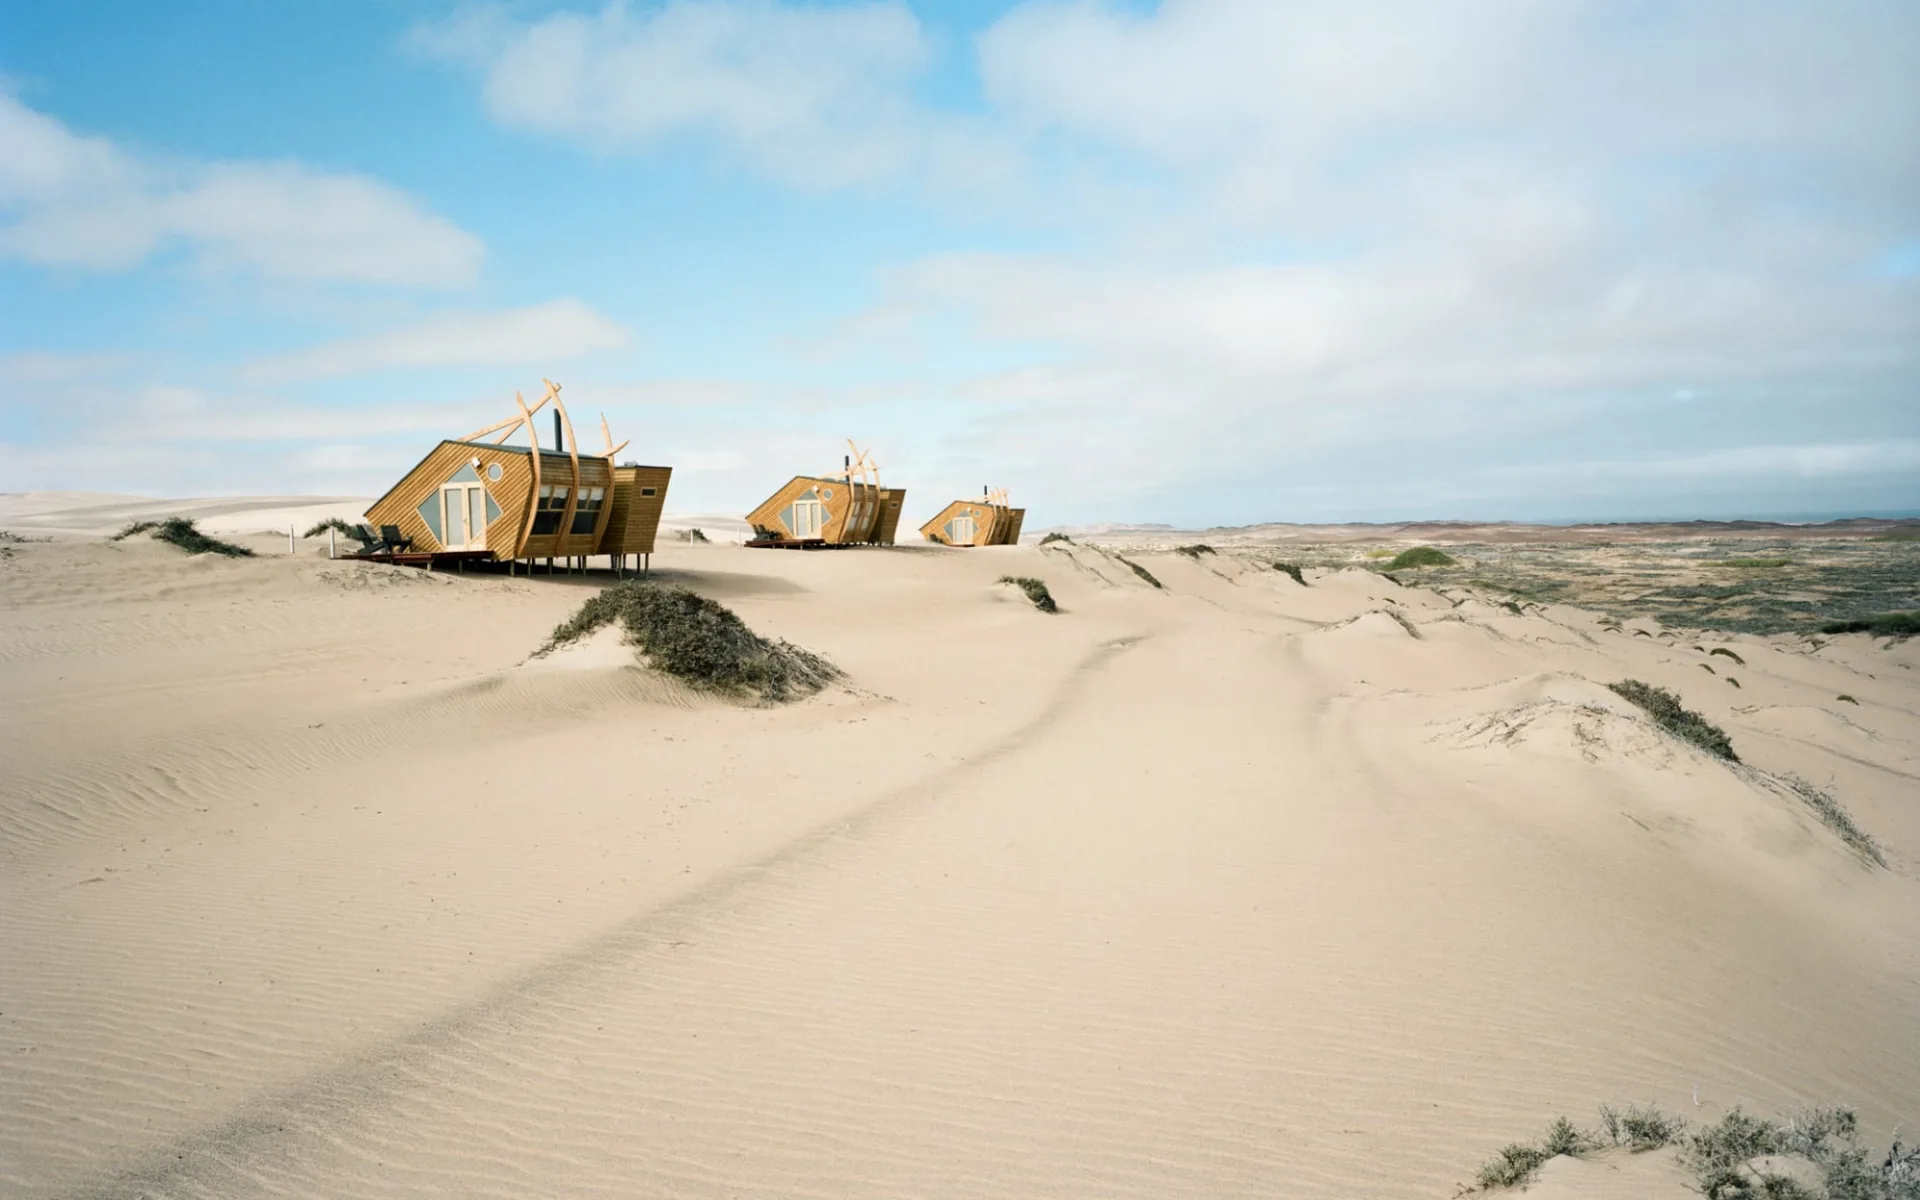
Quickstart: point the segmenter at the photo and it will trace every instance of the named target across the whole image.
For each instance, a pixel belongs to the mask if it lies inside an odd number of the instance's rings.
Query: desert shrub
[[[1270,564],[1272,569],[1290,576],[1294,581],[1302,586],[1307,586],[1301,566],[1294,563],[1275,561]]]
[[[1164,585],[1145,568],[1138,564],[1121,556],[1115,555],[1116,559],[1124,565],[1128,567],[1141,579],[1156,589],[1162,589]]]
[[[1920,634],[1920,612],[1893,612],[1866,617],[1830,622],[1820,626],[1820,632],[1826,634],[1839,634],[1861,632],[1868,633],[1876,637],[1890,637],[1902,640]]]
[[[1513,1143],[1504,1148],[1492,1159],[1481,1166],[1476,1177],[1477,1186],[1483,1190],[1498,1187],[1514,1187],[1528,1182],[1539,1169],[1551,1156],[1539,1147],[1526,1143]]]
[[[1672,735],[1729,761],[1739,761],[1726,733],[1699,714],[1683,707],[1678,696],[1664,689],[1635,680],[1626,680],[1608,685],[1609,689],[1648,713],[1657,727]]]
[[[675,537],[680,541],[692,543],[707,543],[711,540],[705,535],[702,529],[696,527],[684,530],[677,531]]]
[[[1876,840],[1859,827],[1851,815],[1832,794],[1796,775],[1787,774],[1780,777],[1781,781],[1812,809],[1816,816],[1851,848],[1878,865],[1885,865],[1884,857]]]
[[[1600,1110],[1602,1129],[1611,1145],[1624,1146],[1637,1153],[1660,1149],[1678,1141],[1685,1129],[1685,1121],[1654,1106],[1632,1105],[1623,1111],[1604,1105]]]
[[[999,579],[998,583],[1014,585],[1022,589],[1037,609],[1046,613],[1057,613],[1058,608],[1045,583],[1037,578],[1004,576]]]
[[[1050,532],[1041,538],[1039,544],[1043,546],[1049,544],[1057,542],[1063,542],[1071,544],[1072,540],[1067,534],[1057,532]]]
[[[316,523],[301,535],[302,539],[311,539],[333,530],[358,540],[364,537],[363,532],[356,526],[336,517],[330,517]]]
[[[643,581],[625,581],[609,587],[587,601],[568,621],[558,626],[536,654],[536,658],[617,621],[625,628],[626,638],[658,668],[693,685],[718,692],[755,694],[766,702],[783,702],[813,694],[843,675],[832,663],[786,642],[758,637],[732,610],[683,588],[657,585]]]
[[[1520,1186],[1530,1181],[1538,1170],[1549,1160],[1560,1155],[1576,1156],[1599,1148],[1602,1142],[1593,1135],[1581,1130],[1564,1117],[1557,1117],[1540,1143],[1514,1143],[1505,1147],[1478,1169],[1475,1185],[1482,1190]]]
[[[1434,547],[1423,546],[1411,548],[1400,553],[1387,564],[1387,570],[1397,570],[1433,566],[1444,566],[1455,565],[1456,560],[1442,551]]]
[[[1726,677],[1726,682],[1735,687],[1740,689],[1741,685],[1737,678],[1730,675]]]
[[[1194,544],[1177,547],[1175,552],[1192,558],[1197,561],[1203,554],[1211,555],[1217,553],[1211,546],[1204,544]]]
[[[1859,706],[1859,701],[1855,697],[1849,694],[1840,694],[1835,698],[1839,702],[1843,702]]]
[[[1705,663],[1697,664],[1700,668],[1706,671],[1711,675],[1717,674],[1711,665]]]
[[[254,553],[251,549],[210,537],[199,530],[194,520],[178,517],[169,517],[159,521],[132,522],[109,539],[117,541],[145,532],[157,540],[169,543],[192,555],[211,553],[229,557],[251,557]]]
[[[1716,655],[1729,658],[1739,665],[1744,666],[1744,659],[1734,651],[1725,647],[1716,647],[1708,652],[1710,656]]]

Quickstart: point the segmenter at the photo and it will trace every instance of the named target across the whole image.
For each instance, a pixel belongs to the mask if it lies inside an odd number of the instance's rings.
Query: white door
[[[795,503],[794,509],[797,528],[793,531],[796,538],[811,538],[819,536],[824,523],[824,505],[816,500],[802,500]]]
[[[485,548],[486,504],[484,486],[477,484],[455,484],[441,488],[443,516],[443,548],[450,551],[463,550],[481,550]]]
[[[960,516],[952,519],[951,526],[953,531],[952,538],[953,543],[957,545],[971,545],[976,537],[976,526],[975,519],[971,516]]]

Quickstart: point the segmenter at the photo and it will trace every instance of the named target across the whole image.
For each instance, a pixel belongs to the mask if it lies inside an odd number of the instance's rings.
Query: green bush
[[[1838,634],[1862,632],[1878,637],[1889,637],[1901,640],[1920,634],[1920,612],[1893,612],[1860,618],[1830,622],[1820,626],[1820,632],[1826,634]]]
[[[1710,656],[1715,655],[1727,657],[1739,665],[1744,666],[1744,659],[1734,651],[1725,647],[1716,647],[1708,652]]]
[[[1057,542],[1063,542],[1071,544],[1072,540],[1067,534],[1057,532],[1050,532],[1041,538],[1039,544],[1043,546],[1049,544]]]
[[[1209,555],[1217,553],[1211,546],[1204,544],[1194,544],[1177,547],[1175,552],[1192,558],[1197,561],[1203,554]]]
[[[1045,583],[1037,578],[1004,576],[999,579],[998,583],[1014,585],[1022,589],[1037,609],[1046,613],[1057,613],[1058,608]]]
[[[1609,689],[1647,712],[1657,727],[1676,737],[1729,761],[1739,761],[1726,733],[1700,715],[1683,707],[1678,696],[1664,689],[1635,680],[1626,680],[1608,685]]]
[[[1290,576],[1294,581],[1302,586],[1308,586],[1303,574],[1301,566],[1294,563],[1275,561],[1270,564],[1272,569]]]
[[[172,544],[191,555],[211,553],[228,557],[251,557],[254,553],[251,549],[210,537],[197,529],[195,521],[175,516],[158,521],[132,522],[108,540],[120,541],[140,533],[149,533],[154,539]]]
[[[1400,553],[1387,564],[1387,570],[1400,570],[1412,568],[1456,565],[1456,560],[1437,548],[1423,546],[1411,548]]]
[[[631,580],[613,585],[587,601],[569,620],[556,628],[536,658],[618,621],[625,629],[627,639],[659,669],[699,687],[719,692],[753,694],[768,702],[784,702],[815,693],[843,674],[828,661],[783,641],[765,639],[753,633],[730,609],[686,589]]]

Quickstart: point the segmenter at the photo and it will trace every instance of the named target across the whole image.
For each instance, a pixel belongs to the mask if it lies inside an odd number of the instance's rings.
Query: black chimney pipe
[[[554,436],[556,449],[564,452],[566,448],[564,442],[561,412],[556,408],[553,414]]]

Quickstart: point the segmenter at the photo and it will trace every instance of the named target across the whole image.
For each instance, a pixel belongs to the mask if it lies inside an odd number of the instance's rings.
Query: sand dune
[[[655,568],[845,669],[847,684],[789,708],[743,708],[658,677],[607,635],[530,664],[528,653],[604,579],[445,575],[342,563],[257,533],[257,560],[190,559],[163,544],[99,540],[136,510],[103,498],[9,500],[0,527],[58,535],[0,560],[0,1193],[10,1196],[1450,1196],[1494,1147],[1606,1102],[1651,1100],[1696,1119],[1728,1108],[1849,1103],[1877,1141],[1920,1116],[1920,691],[1912,648],[1619,629],[1591,613],[1398,586],[1365,571],[1310,573],[1308,585],[1230,555],[1129,554],[1158,589],[1114,553],[1077,545],[796,554],[664,543]],[[1688,1196],[1667,1156],[1552,1163],[1538,1195]],[[1603,685],[1626,676],[1673,688],[1734,737],[1738,766],[1674,741]],[[1851,850],[1782,782],[1789,773],[1829,788],[1884,845],[1885,868]],[[271,497],[218,513],[222,529],[272,529],[329,503]],[[1065,611],[1039,614],[1001,575],[1042,577]]]

